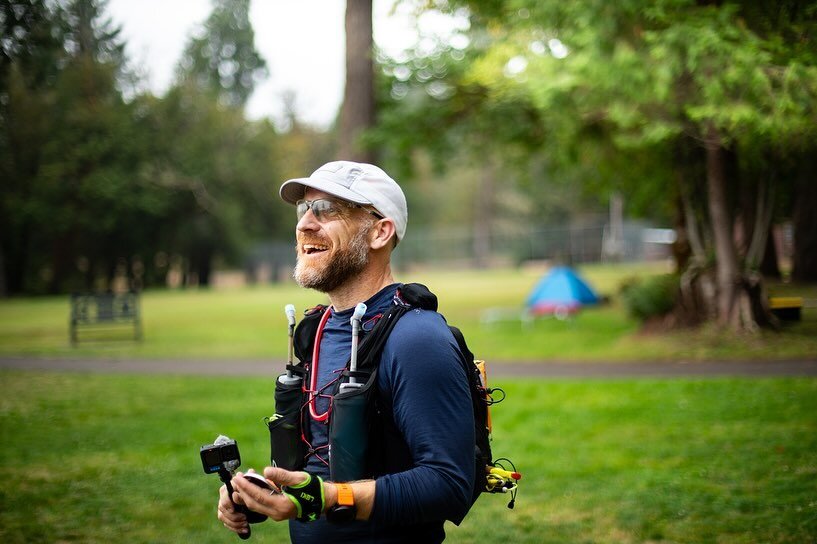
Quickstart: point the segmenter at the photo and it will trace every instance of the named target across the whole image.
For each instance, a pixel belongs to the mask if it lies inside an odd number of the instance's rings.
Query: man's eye
[[[338,207],[333,204],[334,203],[322,203],[317,206],[317,211],[321,214],[328,216],[334,216],[338,215],[339,211]]]

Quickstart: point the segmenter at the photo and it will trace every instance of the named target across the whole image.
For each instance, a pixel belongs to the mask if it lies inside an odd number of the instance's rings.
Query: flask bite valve
[[[291,369],[290,369],[293,364],[294,356],[294,341],[295,319],[295,307],[291,304],[287,304],[285,307],[285,312],[288,322],[288,347],[287,370],[286,374],[279,377],[279,381],[284,385],[295,385],[301,383],[301,378],[297,376],[293,376]]]
[[[350,372],[357,372],[357,365],[359,334],[361,326],[361,321],[367,309],[367,305],[361,302],[357,304],[350,320],[352,327],[352,341],[350,363]],[[349,389],[362,387],[363,384],[357,382],[357,380],[354,376],[350,376],[348,383],[344,383],[340,385],[340,390],[343,391]]]

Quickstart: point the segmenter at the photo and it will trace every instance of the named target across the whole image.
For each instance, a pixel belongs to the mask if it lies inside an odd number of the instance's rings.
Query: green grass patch
[[[708,543],[813,542],[817,537],[817,379],[755,379],[590,381],[496,380],[508,393],[508,400],[493,408],[495,455],[511,457],[524,475],[515,510],[506,510],[507,496],[483,496],[460,527],[448,526],[449,542],[471,543],[494,539],[515,543],[646,542]],[[0,475],[5,483],[0,493],[0,541],[7,543],[38,542],[234,542],[214,517],[218,477],[202,473],[197,448],[223,432],[239,441],[245,468],[264,466],[268,457],[267,432],[261,420],[272,408],[272,380],[18,372],[0,372]],[[254,528],[254,542],[286,542],[286,527],[269,523]]]
[[[528,322],[519,319],[527,296],[541,276],[541,271],[523,269],[479,271],[429,271],[401,274],[399,280],[424,282],[439,296],[441,313],[463,330],[473,351],[488,360],[571,360],[675,360],[812,358],[817,356],[817,306],[804,309],[802,322],[786,326],[781,333],[769,332],[748,336],[707,329],[658,335],[639,334],[639,322],[628,316],[618,295],[620,285],[628,278],[654,276],[668,271],[667,263],[582,266],[578,270],[599,292],[609,297],[611,303],[584,310],[569,320],[544,319]],[[325,301],[324,295],[299,288],[292,284],[225,290],[149,291],[142,296],[144,340],[138,343],[129,340],[133,331],[127,327],[101,333],[81,331],[79,347],[71,347],[68,339],[69,297],[28,298],[0,301],[0,355],[59,357],[156,358],[267,358],[281,361],[286,355],[286,321],[282,308],[291,302],[300,310]],[[794,294],[817,300],[817,286],[770,285],[771,293]],[[493,312],[513,319],[487,320]]]

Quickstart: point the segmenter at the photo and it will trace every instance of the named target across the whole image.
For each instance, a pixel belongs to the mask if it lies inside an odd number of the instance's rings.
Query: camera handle
[[[249,511],[245,505],[236,504],[233,499],[233,488],[231,484],[232,474],[227,469],[222,466],[218,473],[222,482],[225,484],[228,496],[235,510],[245,515],[248,518],[247,533],[238,533],[238,536],[243,540],[249,539],[251,535],[251,530],[249,524]]]

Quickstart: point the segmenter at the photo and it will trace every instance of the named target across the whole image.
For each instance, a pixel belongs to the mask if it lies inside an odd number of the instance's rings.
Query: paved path
[[[775,376],[817,376],[817,359],[809,360],[777,361],[673,362],[630,362],[624,363],[602,362],[585,363],[551,362],[489,362],[489,376],[494,377],[590,378],[685,377],[744,376],[754,377]],[[238,375],[271,376],[283,371],[284,363],[261,360],[166,360],[59,359],[12,357],[0,357],[0,369],[114,373],[154,373],[192,375]]]

